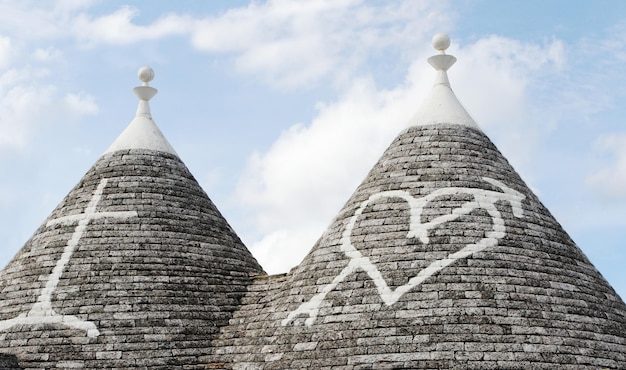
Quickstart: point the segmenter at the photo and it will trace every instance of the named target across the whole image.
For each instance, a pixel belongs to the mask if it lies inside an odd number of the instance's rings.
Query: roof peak
[[[135,117],[129,125],[115,141],[105,152],[105,154],[120,150],[131,149],[147,149],[170,153],[176,155],[178,155],[173,148],[153,121],[149,105],[149,100],[157,94],[158,90],[148,85],[154,78],[154,72],[151,68],[146,66],[139,69],[138,74],[139,79],[143,82],[142,86],[138,86],[133,89],[134,94],[139,98],[139,102]]]
[[[448,35],[443,33],[437,33],[432,40],[433,47],[441,53],[431,57],[427,60],[435,69],[437,73],[433,87],[430,93],[422,104],[417,113],[409,123],[409,126],[416,126],[436,124],[457,124],[479,129],[479,127],[458,100],[451,88],[448,76],[447,71],[457,60],[454,56],[444,53],[450,45],[450,39]]]

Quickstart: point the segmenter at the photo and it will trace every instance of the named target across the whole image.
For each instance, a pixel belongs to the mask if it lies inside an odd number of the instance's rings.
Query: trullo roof
[[[428,60],[438,72],[432,92],[406,129],[397,136],[300,265],[285,275],[267,277],[199,186],[150,118],[148,101],[157,91],[147,85],[154,75],[146,68],[139,72],[145,85],[135,90],[141,101],[136,118],[41,226],[0,276],[0,354],[0,366],[28,368],[273,369],[481,369],[626,368],[626,306],[464,109],[451,90],[446,72],[457,59],[445,53],[450,39],[440,33],[432,41],[440,53]]]
[[[264,274],[261,268],[174,151],[152,119],[148,102],[157,92],[147,84],[154,77],[151,68],[141,68],[139,76],[145,84],[134,89],[140,101],[136,116],[128,127],[70,192],[3,271],[0,277],[0,353],[15,355],[20,366],[26,369],[57,368],[139,368],[186,369],[196,365],[201,357],[209,353],[210,341],[229,320],[254,275]]]
[[[626,306],[460,104],[451,89],[446,71],[457,59],[445,54],[450,38],[439,33],[432,42],[441,53],[429,59],[438,72],[432,92],[409,126],[397,136],[301,264],[286,275],[255,280],[241,306],[215,342],[211,366],[231,369],[483,369],[626,368]]]

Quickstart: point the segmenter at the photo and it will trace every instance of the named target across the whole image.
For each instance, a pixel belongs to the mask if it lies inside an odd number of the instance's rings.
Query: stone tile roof
[[[168,153],[133,148],[104,155],[67,196],[6,268],[0,278],[0,352],[16,354],[24,368],[48,368],[63,364],[88,368],[135,368],[160,365],[164,370],[194,364],[198,356],[206,354],[210,345],[209,341],[230,318],[252,277],[263,271],[178,157]]]
[[[436,35],[433,42],[442,53],[428,59],[437,70],[435,86],[409,127],[398,135],[301,264],[284,277],[258,279],[250,288],[241,306],[213,344],[213,351],[206,363],[228,369],[413,369],[428,368],[481,369],[626,368],[626,305],[593,266],[456,99],[445,72],[457,59],[444,53],[450,42],[446,35]]]
[[[152,122],[146,99],[129,127],[136,127],[130,136],[126,130],[116,142],[124,144],[106,152],[51,214],[0,275],[0,353],[16,356],[20,366],[26,369],[57,368],[146,368],[179,369],[193,367],[201,357],[209,353],[210,341],[231,318],[253,277],[265,273]],[[8,356],[0,358],[0,366],[13,360]],[[134,140],[147,133],[150,140]]]
[[[213,357],[208,361],[229,369],[261,369],[328,368],[338,369],[421,368],[626,368],[626,306],[480,129],[460,125],[435,125],[408,127],[393,142],[301,264],[285,276],[272,279],[262,278],[250,287],[243,304],[213,343]]]
[[[442,54],[430,59],[439,72],[433,92],[410,126],[398,135],[301,264],[285,275],[267,276],[169,145],[149,116],[148,100],[157,91],[145,85],[139,89],[140,106],[131,127],[97,162],[44,223],[0,275],[0,367],[42,368],[197,369],[416,369],[425,368],[480,369],[626,368],[626,306],[464,109],[451,91],[446,72],[454,60],[444,53],[450,40],[439,34],[434,43]],[[141,70],[142,80],[152,80],[152,71]]]

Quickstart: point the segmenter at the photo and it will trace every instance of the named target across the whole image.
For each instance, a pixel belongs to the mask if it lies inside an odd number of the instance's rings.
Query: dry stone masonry
[[[137,368],[161,365],[164,369],[194,363],[197,356],[206,354],[210,345],[209,340],[230,318],[253,275],[261,274],[262,270],[179,159],[173,155],[144,149],[129,149],[107,154],[101,158],[52,214],[4,271],[1,279],[0,344],[6,353],[15,353],[25,368],[53,368],[60,363],[87,368]],[[78,245],[72,253],[68,253],[68,245]],[[84,222],[79,236],[77,222]]]
[[[150,141],[135,140],[127,131],[116,141],[117,149],[104,154],[54,211],[4,270],[0,278],[0,352],[17,356],[20,365],[26,369],[59,368],[145,368],[180,369],[197,364],[200,357],[209,353],[210,341],[228,321],[237,307],[253,277],[264,272],[178,157],[169,151],[155,149],[170,147],[151,120],[146,100],[130,126],[141,124],[153,134]]]
[[[622,368],[626,365],[626,325],[624,304],[482,132],[465,126],[442,124],[408,128],[397,137],[303,262],[285,277],[257,279],[229,324],[214,343],[214,358],[227,362],[232,369],[259,368],[269,369],[320,368],[338,369],[423,368],[485,369]],[[430,225],[427,239],[412,229],[415,224]],[[417,209],[403,196],[408,193],[411,200],[427,199]],[[346,252],[346,235],[354,249]],[[477,194],[490,200],[476,201]],[[397,194],[382,198],[376,194]]]
[[[428,59],[438,72],[432,92],[409,125],[394,140],[303,261],[288,274],[267,276],[187,169],[152,120],[148,102],[157,92],[148,85],[155,73],[146,67],[138,73],[144,84],[134,90],[140,100],[135,118],[0,274],[0,369],[102,368],[127,369],[626,369],[626,306],[460,104],[451,89],[446,72],[457,59],[444,53],[451,41],[440,33],[432,41],[439,54]]]

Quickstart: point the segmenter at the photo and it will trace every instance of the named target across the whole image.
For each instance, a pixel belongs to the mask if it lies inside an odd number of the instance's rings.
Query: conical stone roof
[[[410,125],[394,140],[301,264],[285,275],[256,279],[243,301],[242,306],[214,344],[210,365],[236,369],[409,369],[432,368],[483,369],[626,368],[626,305],[598,272],[456,99],[447,80],[446,71],[454,61],[444,51],[450,43],[446,35],[437,35],[433,43],[442,53],[430,59],[438,74],[433,92]]]
[[[94,165],[51,214],[0,275],[0,353],[15,355],[21,367],[27,369],[56,368],[138,368],[187,369],[197,365],[200,358],[209,352],[210,340],[231,317],[253,276],[264,272],[177,155],[152,120],[147,102],[157,91],[146,84],[153,78],[152,70],[144,68],[139,73],[145,85],[134,89],[140,99],[138,113],[127,129]]]

